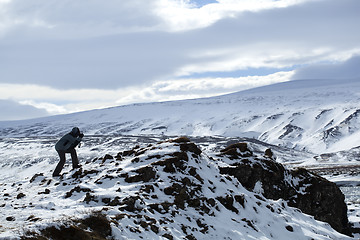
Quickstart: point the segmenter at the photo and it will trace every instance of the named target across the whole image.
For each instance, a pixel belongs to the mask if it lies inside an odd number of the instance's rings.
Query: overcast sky
[[[121,105],[138,102],[148,102],[195,98],[218,95],[274,83],[298,79],[341,78],[360,78],[360,0],[165,0],[25,0],[0,0],[0,103],[1,111],[0,120],[21,119]]]

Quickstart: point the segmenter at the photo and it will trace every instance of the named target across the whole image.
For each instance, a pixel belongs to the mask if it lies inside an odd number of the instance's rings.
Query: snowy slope
[[[68,131],[72,126],[77,125],[88,135],[112,135],[123,134],[127,135],[152,134],[202,136],[228,136],[253,137],[265,142],[286,147],[309,151],[317,154],[351,149],[360,145],[357,140],[360,136],[359,126],[360,122],[360,109],[359,105],[360,95],[360,78],[351,80],[308,80],[287,82],[253,89],[223,96],[201,99],[157,103],[137,104],[50,117],[25,121],[7,122],[0,122],[0,137],[17,136],[58,135]]]
[[[314,220],[314,218],[288,206],[284,200],[267,200],[261,196],[261,186],[257,186],[253,193],[247,190],[233,177],[220,175],[219,166],[230,166],[235,160],[217,157],[216,153],[211,156],[201,152],[197,146],[191,143],[183,144],[175,139],[146,145],[146,147],[139,147],[110,156],[101,155],[88,161],[80,171],[69,171],[70,166],[66,166],[61,178],[51,178],[53,167],[45,160],[33,163],[31,167],[25,168],[15,181],[6,181],[1,183],[0,239],[16,239],[23,233],[20,229],[37,231],[46,227],[67,224],[72,217],[85,217],[92,211],[102,211],[111,222],[112,236],[116,239],[152,239],[284,239],[351,239],[332,229],[328,224]],[[255,160],[258,156],[247,157],[249,162]],[[113,145],[113,151],[118,150]],[[291,179],[293,183],[298,179]]]

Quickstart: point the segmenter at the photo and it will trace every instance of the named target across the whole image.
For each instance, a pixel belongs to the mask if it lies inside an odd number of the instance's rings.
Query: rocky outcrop
[[[291,170],[287,169],[281,164],[268,157],[266,158],[251,158],[253,159],[244,158],[242,152],[244,152],[245,147],[239,144],[234,144],[223,150],[219,156],[228,158],[232,161],[229,166],[220,168],[220,173],[230,175],[236,177],[243,186],[251,191],[257,191],[262,193],[264,197],[275,200],[280,199],[286,200],[290,206],[298,208],[305,213],[313,216],[317,219],[328,223],[336,230],[345,234],[350,234],[350,229],[347,214],[347,207],[344,201],[344,196],[340,189],[333,183],[325,179],[302,168]]]
[[[22,206],[22,215],[17,215],[13,219],[9,213],[8,223],[19,221],[19,216],[31,214],[26,223],[36,220],[37,224],[44,224],[46,216],[62,215],[64,209],[74,209],[76,215],[80,209],[101,211],[100,223],[104,226],[97,230],[97,225],[90,225],[94,220],[80,220],[64,226],[51,226],[40,233],[41,237],[57,239],[53,236],[71,233],[79,239],[83,236],[89,237],[93,232],[97,235],[105,230],[105,234],[92,239],[115,238],[139,239],[144,236],[148,239],[275,239],[319,239],[326,235],[333,239],[348,239],[325,223],[319,222],[295,209],[288,206],[296,204],[304,210],[309,203],[312,213],[322,216],[337,216],[323,206],[329,204],[323,197],[325,193],[320,188],[327,188],[328,193],[335,191],[330,183],[304,170],[290,171],[274,161],[269,151],[264,157],[255,155],[246,143],[237,143],[226,148],[219,153],[205,153],[185,136],[152,144],[140,144],[129,150],[120,152],[115,156],[108,155],[86,162],[82,168],[67,172],[59,179],[49,179],[47,174],[36,174],[18,189],[25,193],[22,199],[12,195],[14,206]],[[48,212],[41,218],[33,214],[33,206]],[[35,233],[30,233],[27,239],[43,239]],[[31,206],[24,205],[31,199]],[[43,193],[33,195],[30,191]],[[57,204],[56,196],[62,200]],[[287,199],[275,201],[270,199]],[[74,234],[73,229],[79,230]]]

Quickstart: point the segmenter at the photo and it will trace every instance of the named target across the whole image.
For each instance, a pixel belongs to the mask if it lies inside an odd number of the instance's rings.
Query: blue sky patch
[[[191,3],[195,4],[198,8],[199,8],[212,3],[217,3],[217,1],[215,0],[191,0]]]

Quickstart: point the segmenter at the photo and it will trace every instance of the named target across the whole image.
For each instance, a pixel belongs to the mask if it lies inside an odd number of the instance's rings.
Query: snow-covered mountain
[[[360,79],[348,80],[317,80],[293,81],[210,98],[157,103],[137,104],[22,121],[0,122],[0,239],[18,239],[20,235],[35,236],[40,235],[50,238],[48,234],[70,234],[74,239],[94,237],[104,239],[110,233],[116,239],[250,239],[348,239],[328,225],[315,219],[324,221],[322,207],[328,207],[345,212],[342,198],[335,204],[328,188],[335,189],[334,185],[320,178],[321,183],[314,191],[314,180],[320,177],[307,173],[302,176],[303,170],[293,173],[281,166],[278,162],[313,167],[326,162],[345,164],[344,171],[352,170],[346,176],[337,172],[335,177],[327,168],[321,168],[321,174],[340,183],[358,184],[359,169],[356,164],[360,148],[357,140],[360,133],[359,122]],[[85,134],[83,145],[78,151],[83,168],[79,171],[69,171],[70,166],[66,164],[61,179],[50,177],[59,158],[53,146],[60,136],[68,131],[74,126],[78,126]],[[359,230],[360,205],[354,185],[346,200],[349,221]],[[235,157],[221,153],[221,149],[239,141],[248,143],[251,154],[231,150]],[[265,148],[270,148],[278,157],[276,162],[263,156]],[[319,201],[307,202],[307,193],[319,191],[327,192],[317,194]],[[189,136],[193,142],[174,140],[171,136]],[[84,231],[75,234],[86,234],[76,238],[72,230],[80,228]],[[313,212],[316,219],[292,207],[300,207],[306,213]],[[271,189],[286,194],[275,198]],[[269,166],[274,166],[275,174],[269,174]],[[330,214],[324,214],[335,220],[341,219]],[[334,228],[341,229],[337,223],[330,222]],[[20,229],[34,231],[28,234]],[[246,169],[246,174],[236,174]],[[241,170],[242,163],[248,164]]]
[[[358,140],[360,136],[360,105],[360,79],[353,79],[349,80],[303,80],[286,82],[221,96],[201,99],[154,103],[136,104],[111,108],[23,121],[5,122],[0,122],[0,136],[19,136],[58,135],[68,131],[74,125],[79,126],[88,135],[114,135],[123,134],[127,135],[152,134],[200,136],[223,136],[252,137],[271,144],[309,151],[317,154],[347,150],[359,146]]]

